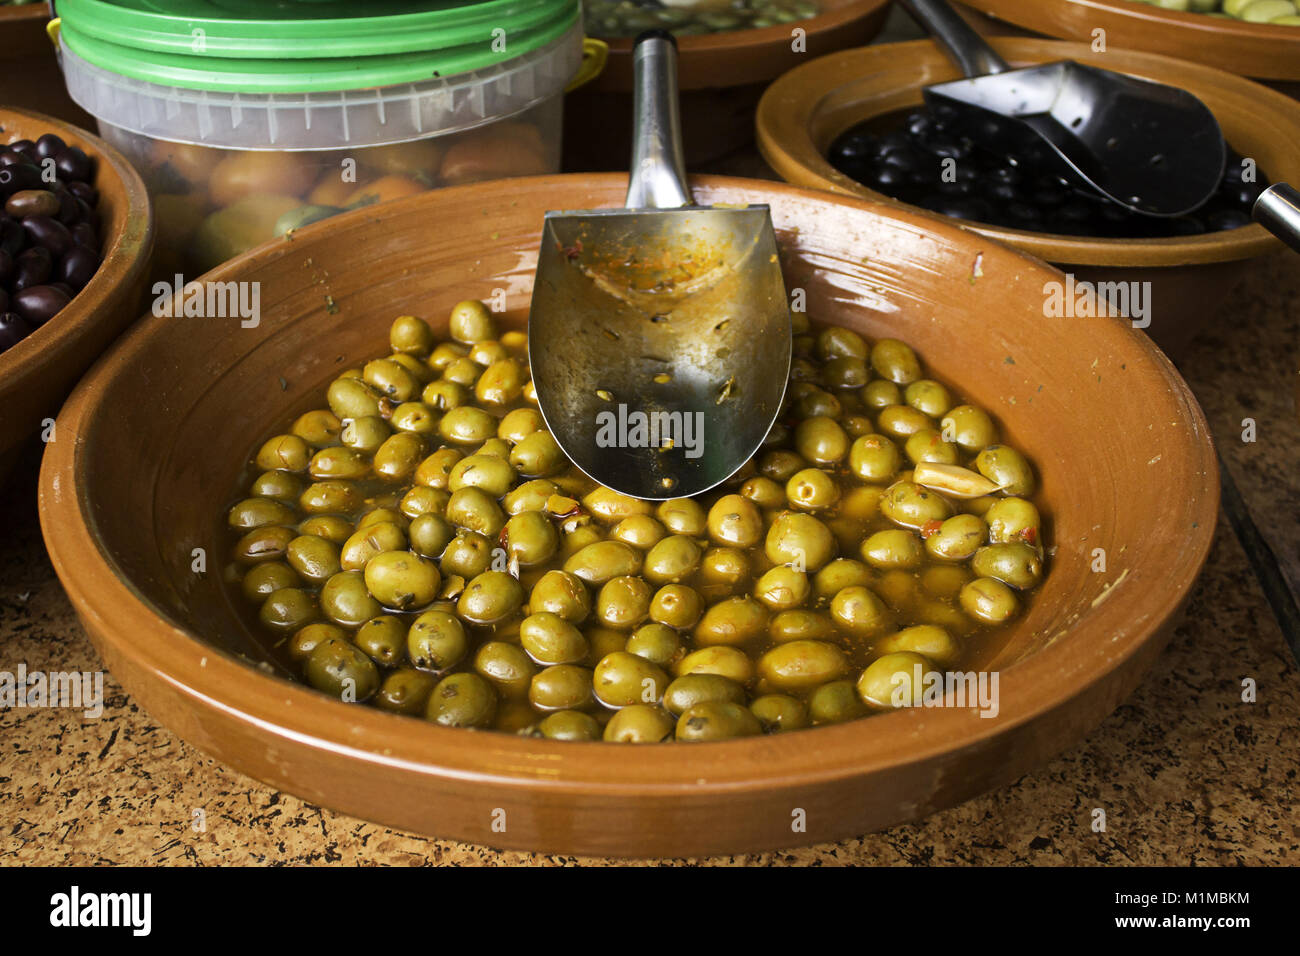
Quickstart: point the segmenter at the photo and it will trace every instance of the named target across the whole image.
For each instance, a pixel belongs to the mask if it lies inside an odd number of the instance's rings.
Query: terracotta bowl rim
[[[264,673],[176,625],[131,582],[119,576],[117,563],[100,543],[88,502],[94,492],[83,483],[78,441],[50,443],[39,475],[41,524],[50,556],[75,608],[114,652],[205,706],[226,712],[261,733],[366,762],[534,792],[605,794],[640,798],[669,796],[702,787],[719,792],[752,792],[778,785],[811,785],[914,762],[1000,734],[1059,707],[1113,673],[1159,634],[1180,606],[1206,559],[1213,538],[1219,490],[1214,452],[1203,412],[1169,360],[1147,339],[1117,317],[1098,327],[1098,334],[1153,386],[1166,390],[1187,412],[1186,455],[1177,463],[1193,493],[1173,504],[1195,523],[1160,593],[1121,591],[1106,602],[1119,625],[1086,641],[1060,639],[1002,671],[1002,708],[998,720],[983,721],[955,708],[901,711],[802,733],[702,744],[645,746],[635,760],[615,759],[608,745],[526,739],[507,734],[445,728],[333,700],[307,687]],[[134,326],[80,383],[59,416],[59,432],[76,436],[97,415],[104,384],[127,371],[144,343],[168,322],[150,315]],[[777,183],[726,177],[696,177],[694,185],[753,190],[756,200],[781,195],[850,207],[870,216],[891,218],[963,245],[973,240],[955,226],[880,204]],[[202,278],[225,282],[263,261],[286,254],[303,255],[315,236],[373,213],[373,209],[344,214],[297,234],[291,254],[275,240],[229,261]],[[599,187],[621,196],[625,174],[535,176],[526,181],[558,191]],[[436,208],[442,195],[497,197],[511,181],[497,181],[433,191],[397,202]],[[1016,250],[990,243],[984,250],[988,267],[998,262],[1049,278],[1060,274]],[[1117,611],[1136,602],[1144,606],[1140,624]],[[1098,667],[1095,654],[1101,641],[1107,642],[1104,663]],[[1050,677],[1055,672],[1074,676],[1069,683]]]
[[[121,183],[127,203],[121,227],[104,247],[101,264],[91,280],[60,313],[10,348],[0,353],[0,395],[26,387],[78,346],[88,330],[98,322],[112,317],[104,305],[121,288],[135,284],[146,270],[153,239],[153,225],[150,202],[145,184],[134,168],[118,150],[100,138],[71,124],[34,111],[11,107],[0,107],[0,135],[4,134],[11,119],[17,117],[28,123],[39,123],[48,132],[55,132],[67,141],[89,146],[92,156],[101,166],[106,165]],[[147,225],[137,236],[127,227],[140,216]]]
[[[941,216],[866,187],[834,169],[818,151],[807,131],[808,119],[831,91],[878,68],[878,60],[887,60],[889,70],[906,70],[909,64],[922,60],[948,60],[930,38],[839,51],[817,58],[782,75],[766,89],[756,111],[756,138],[760,153],[784,181],[866,199],[915,214],[951,223],[1057,263],[1118,267],[1133,265],[1160,267],[1224,262],[1251,258],[1283,248],[1279,240],[1258,224],[1194,236],[1145,239],[1107,238],[1097,239],[1008,228]],[[1275,114],[1288,115],[1292,134],[1300,140],[1300,114],[1293,99],[1247,78],[1161,54],[1118,48],[1110,52],[1130,60],[1184,72],[1190,80],[1210,80],[1257,99]],[[1032,37],[986,37],[1010,62],[1038,62],[1091,54],[1090,45],[1073,41]],[[1141,262],[1129,263],[1135,253],[1141,254]]]

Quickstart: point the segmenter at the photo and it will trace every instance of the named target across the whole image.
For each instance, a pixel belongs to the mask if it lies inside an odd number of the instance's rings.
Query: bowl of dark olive
[[[869,198],[945,217],[1060,266],[1079,283],[1124,290],[1124,298],[1137,323],[1175,358],[1232,289],[1252,258],[1281,248],[1280,243],[1250,220],[1250,205],[1269,182],[1300,178],[1300,113],[1291,99],[1248,80],[1187,61],[1118,49],[1095,54],[1087,45],[1040,39],[994,38],[993,46],[1016,67],[1067,58],[1188,89],[1213,111],[1230,151],[1221,187],[1205,205],[1187,216],[1163,220],[1135,215],[1073,187],[1035,157],[991,153],[969,135],[952,132],[945,114],[923,104],[922,87],[961,76],[942,51],[928,40],[843,51],[803,65],[772,83],[757,113],[758,145],[772,168],[788,182]]]
[[[1062,274],[986,237],[898,207],[770,182],[700,177],[692,185],[701,204],[770,204],[794,315],[794,356],[784,409],[762,450],[725,484],[701,497],[646,503],[597,486],[563,457],[534,403],[524,332],[544,211],[621,206],[625,175],[543,177],[451,188],[315,224],[221,265],[132,329],[76,388],[56,426],[78,438],[49,447],[40,478],[42,527],[55,568],[106,666],[152,716],[227,765],[314,802],[411,831],[506,847],[632,857],[731,853],[842,838],[923,815],[1009,781],[1080,737],[1120,703],[1161,648],[1208,551],[1218,507],[1217,471],[1202,412],[1167,358],[1119,317],[1047,318],[1042,289]],[[660,421],[656,444],[666,456],[708,447],[708,418],[694,431]],[[602,252],[574,248],[575,268]],[[719,401],[747,400],[720,382]]]
[[[152,241],[149,205],[142,181],[121,155],[98,138],[60,121],[18,109],[0,109],[0,408],[0,468],[18,443],[42,430],[81,373],[138,313]]]

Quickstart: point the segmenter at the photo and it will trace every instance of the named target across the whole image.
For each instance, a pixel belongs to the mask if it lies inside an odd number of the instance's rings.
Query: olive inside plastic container
[[[154,275],[198,274],[263,242],[338,212],[450,185],[559,171],[563,91],[582,64],[583,40],[579,0],[450,0],[430,9],[399,0],[300,0],[275,4],[249,0],[61,0],[55,36],[69,95],[98,121],[100,133],[136,166],[149,189],[158,223]]]

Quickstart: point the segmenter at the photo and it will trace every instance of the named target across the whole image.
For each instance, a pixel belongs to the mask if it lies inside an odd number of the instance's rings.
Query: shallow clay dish
[[[96,163],[94,186],[99,190],[104,260],[92,280],[59,314],[16,345],[0,353],[0,472],[4,471],[11,452],[22,441],[40,430],[43,418],[52,417],[74,383],[108,345],[138,315],[153,238],[150,208],[143,181],[120,153],[99,138],[66,123],[26,110],[0,108],[0,145],[50,132],[83,149]]]
[[[1096,28],[1105,30],[1107,45],[1113,49],[1130,49],[1165,54],[1241,75],[1271,80],[1300,80],[1300,28],[1242,21],[1168,9],[1124,0],[963,0],[964,4],[990,17],[1048,36],[1091,42]]]
[[[687,163],[694,166],[713,161],[753,141],[753,111],[767,82],[816,56],[869,43],[880,31],[888,14],[889,0],[820,0],[826,12],[806,20],[769,27],[678,38],[680,106]],[[610,51],[602,74],[566,98],[563,168],[574,171],[624,169],[631,149],[632,38],[605,39]],[[794,29],[805,30],[801,53],[792,49]]]
[[[923,86],[959,78],[961,73],[931,40],[922,40],[840,52],[809,63],[780,77],[764,94],[757,112],[757,141],[764,158],[783,179],[793,183],[877,200],[895,207],[924,212],[878,193],[836,170],[825,157],[836,136],[860,122],[921,105]],[[1283,248],[1280,243],[1259,225],[1195,236],[1160,239],[1096,239],[1027,231],[949,219],[1061,266],[1081,281],[1151,281],[1152,313],[1149,333],[1175,357],[1241,278],[1249,258]],[[1275,181],[1300,181],[1300,110],[1294,100],[1248,80],[1213,69],[1159,55],[1117,50],[1097,55],[1086,45],[1038,38],[987,38],[1014,67],[1068,58],[1186,88],[1211,107],[1229,144]]]
[[[1128,694],[1160,649],[1210,547],[1219,496],[1214,455],[1202,411],[1163,354],[1119,319],[1045,320],[1042,288],[1060,274],[976,234],[879,205],[773,183],[721,178],[694,180],[700,203],[770,203],[789,287],[805,289],[809,315],[877,336],[900,335],[917,348],[930,370],[991,411],[1038,466],[1054,555],[1041,590],[1003,643],[975,664],[1000,671],[1000,714],[991,720],[958,708],[904,711],[796,734],[708,744],[573,744],[454,729],[339,702],[240,659],[264,660],[221,583],[228,545],[222,519],[246,451],[295,413],[316,406],[337,371],[381,352],[392,317],[411,310],[441,324],[455,301],[504,292],[508,324],[525,317],[544,211],[621,205],[625,175],[547,177],[453,188],[331,219],[232,260],[206,276],[211,281],[260,281],[262,322],[245,330],[233,319],[145,319],[86,378],[64,408],[58,427],[79,438],[47,450],[40,484],[43,533],[58,574],[107,667],[152,716],[217,759],[277,788],[342,811],[409,831],[547,852],[644,856],[731,853],[841,838],[925,815],[1012,780],[1090,730]],[[207,572],[192,572],[194,547],[207,550]],[[806,811],[807,832],[791,830],[796,808]],[[1099,547],[1108,555],[1105,573],[1091,570]]]

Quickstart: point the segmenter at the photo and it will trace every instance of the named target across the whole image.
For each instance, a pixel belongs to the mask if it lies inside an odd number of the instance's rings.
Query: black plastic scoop
[[[1218,123],[1208,108],[1190,93],[1166,85],[1068,61],[1014,70],[943,0],[899,0],[912,16],[937,39],[968,78],[929,86],[922,90],[928,105],[947,109],[958,127],[984,147],[1013,155],[1037,156],[1058,166],[1063,176],[1135,212],[1151,216],[1172,217],[1187,214],[1206,202],[1219,186],[1226,162],[1226,146]]]

